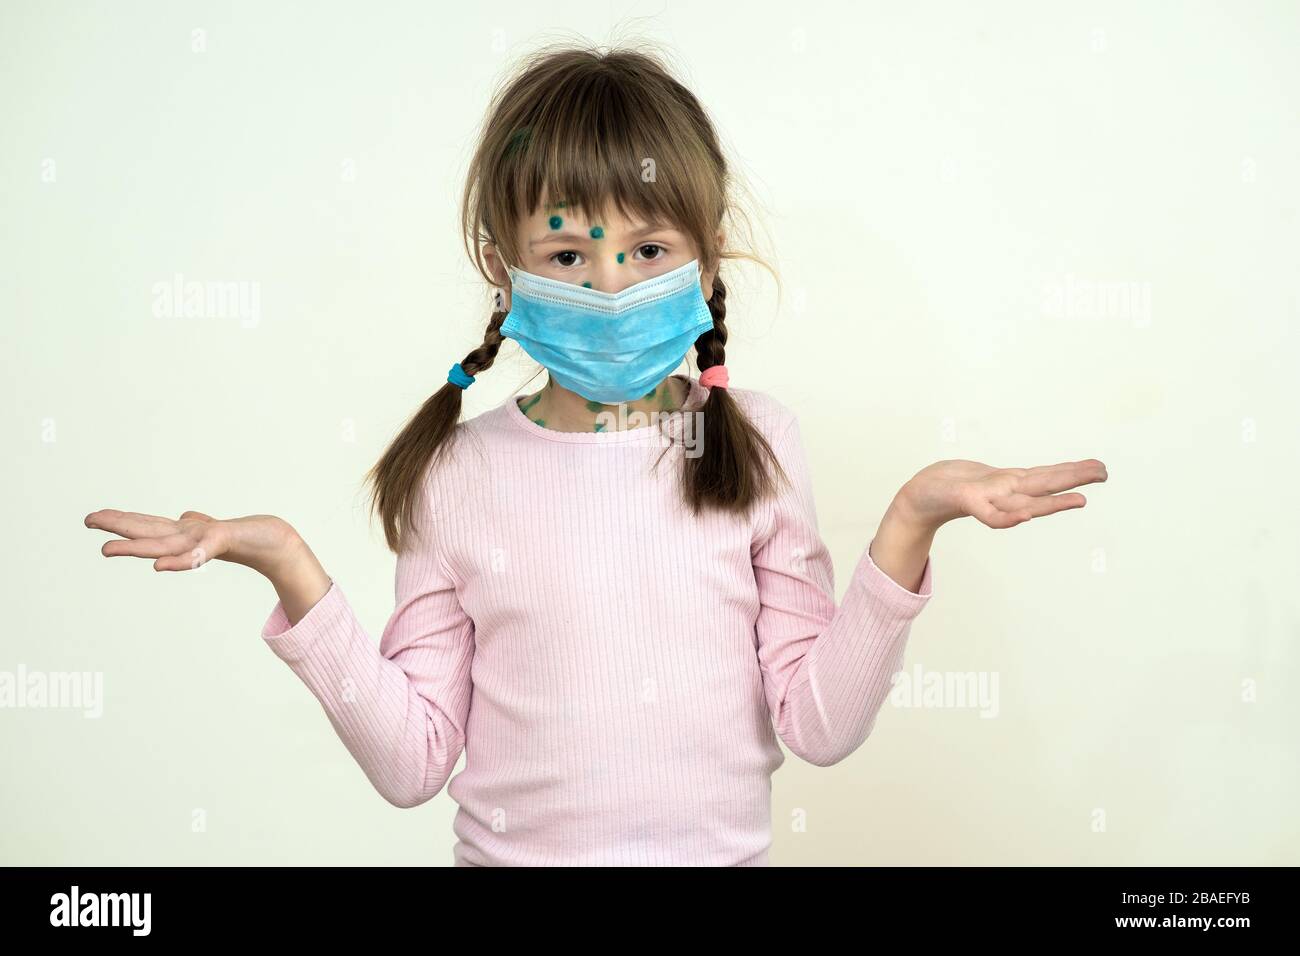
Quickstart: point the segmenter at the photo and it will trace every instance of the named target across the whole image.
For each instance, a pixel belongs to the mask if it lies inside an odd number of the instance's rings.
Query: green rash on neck
[[[658,411],[671,411],[674,407],[673,391],[669,383],[663,383],[645,394],[640,401],[650,401],[658,398]],[[553,382],[549,380],[540,391],[530,398],[516,399],[517,406],[526,413],[540,402],[546,392],[553,389]],[[585,407],[588,411],[598,413],[606,410],[614,405],[586,399]],[[593,423],[593,432],[601,432],[605,430],[607,422]],[[528,418],[539,427],[546,427],[546,418]]]

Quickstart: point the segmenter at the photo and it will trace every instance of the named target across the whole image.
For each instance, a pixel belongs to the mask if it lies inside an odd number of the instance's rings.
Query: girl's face
[[[525,272],[614,294],[634,284],[668,272],[699,257],[696,245],[689,236],[664,223],[648,223],[625,218],[615,211],[597,221],[588,219],[582,210],[562,201],[548,202],[519,224],[516,242],[523,260],[513,265]],[[490,270],[503,291],[505,309],[509,309],[509,279],[496,248],[489,244],[484,251]],[[701,275],[701,290],[706,299],[711,297],[715,268]]]

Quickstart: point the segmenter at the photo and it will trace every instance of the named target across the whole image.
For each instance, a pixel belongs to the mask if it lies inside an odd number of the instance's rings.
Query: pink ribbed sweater
[[[930,599],[931,561],[915,594],[882,573],[865,548],[837,609],[832,561],[819,533],[801,428],[791,410],[763,392],[732,387],[731,394],[769,440],[793,483],[745,517],[689,512],[679,490],[680,444],[653,469],[665,445],[656,427],[584,433],[554,431],[529,421],[513,398],[462,423],[455,451],[427,475],[419,544],[397,558],[394,611],[377,644],[357,620],[338,583],[293,627],[277,602],[262,637],[314,693],[338,735],[379,792],[396,807],[416,807],[445,788],[456,802],[454,865],[767,865],[771,834],[771,775],[785,760],[777,738],[804,760],[823,767],[844,759],[866,740],[901,662],[911,621]],[[690,375],[687,410],[699,407],[708,392]],[[463,750],[465,767],[451,776]]]

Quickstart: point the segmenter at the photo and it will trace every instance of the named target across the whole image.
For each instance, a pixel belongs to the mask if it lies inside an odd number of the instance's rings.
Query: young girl
[[[911,622],[931,597],[930,543],[941,524],[969,514],[993,529],[1085,505],[1083,495],[1055,493],[1107,478],[1096,459],[1028,469],[997,469],[969,461],[942,461],[919,472],[897,492],[836,606],[832,563],[819,531],[800,425],[790,409],[762,391],[729,384],[723,259],[739,255],[725,247],[731,179],[713,127],[697,99],[647,53],[564,48],[535,54],[494,100],[470,169],[462,216],[470,256],[498,291],[482,344],[463,357],[373,468],[374,502],[397,560],[395,609],[376,645],[308,547],[284,520],[262,515],[221,521],[191,510],[177,520],[105,510],[87,516],[86,525],[119,535],[102,553],[153,558],[156,570],[185,570],[214,557],[241,563],[267,576],[279,597],[262,636],[317,697],[337,733],[378,791],[396,807],[415,807],[446,788],[457,803],[455,865],[767,865],[771,839],[770,776],[785,760],[777,738],[803,760],[825,767],[850,756],[866,739],[901,661]],[[545,387],[459,423],[462,392],[491,367],[505,338],[512,338],[551,373]],[[692,346],[701,375],[674,374]]]

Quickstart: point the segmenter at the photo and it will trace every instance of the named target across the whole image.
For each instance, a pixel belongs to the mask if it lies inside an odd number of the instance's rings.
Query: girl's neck
[[[689,381],[670,376],[641,397],[621,404],[624,411],[620,414],[620,404],[606,404],[590,401],[550,380],[539,391],[515,399],[519,407],[529,419],[542,426],[557,431],[580,432],[627,430],[648,425],[654,413],[666,413],[678,410],[684,405],[689,393]],[[634,416],[635,411],[643,414]]]

